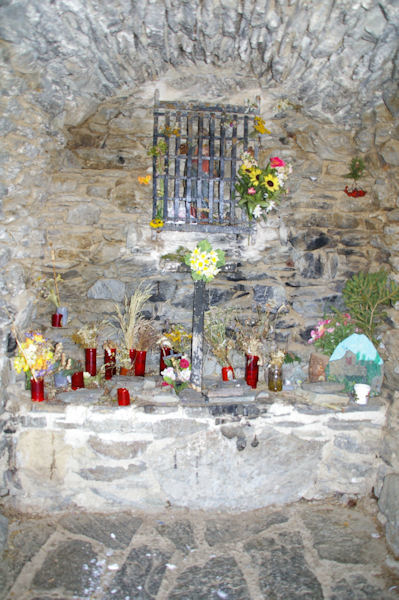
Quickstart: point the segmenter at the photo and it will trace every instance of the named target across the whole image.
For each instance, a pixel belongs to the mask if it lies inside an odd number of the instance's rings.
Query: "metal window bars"
[[[238,207],[235,188],[236,174],[240,164],[240,154],[248,149],[250,140],[256,159],[258,155],[258,138],[250,139],[254,116],[259,114],[259,98],[257,105],[245,106],[219,105],[160,101],[157,92],[154,99],[153,156],[153,218],[162,218],[165,229],[186,231],[225,232],[241,233],[250,231],[251,227],[245,212]]]

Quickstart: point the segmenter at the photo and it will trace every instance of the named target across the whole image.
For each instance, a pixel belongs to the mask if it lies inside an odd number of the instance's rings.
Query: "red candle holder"
[[[160,373],[167,368],[167,366],[164,361],[165,357],[170,355],[171,353],[171,348],[166,346],[162,346],[160,350]]]
[[[51,320],[53,328],[54,327],[62,327],[62,314],[54,313],[52,316]]]
[[[117,391],[118,405],[121,406],[126,406],[130,405],[130,395],[128,389],[124,388],[118,388]]]
[[[44,382],[43,378],[39,378],[36,380],[32,378],[30,382],[31,384],[31,400],[36,402],[40,402],[44,401]]]
[[[255,388],[257,387],[259,366],[258,365],[259,357],[254,355],[247,354],[246,359],[245,376],[246,382],[250,387]]]
[[[222,379],[223,381],[227,381],[235,379],[235,375],[232,366],[224,366],[226,367],[222,367]]]
[[[85,351],[85,371],[89,373],[92,377],[96,375],[96,361],[97,349],[95,348],[86,348]]]
[[[83,373],[81,370],[80,372],[76,372],[72,374],[71,381],[71,386],[72,390],[75,390],[80,388],[84,388],[84,380]]]
[[[134,371],[135,376],[144,376],[145,374],[146,358],[146,351],[134,351],[136,352],[135,356]]]
[[[104,356],[105,374],[105,378],[106,380],[110,380],[116,373],[116,350],[115,348],[111,348],[109,353],[107,350],[104,350]]]

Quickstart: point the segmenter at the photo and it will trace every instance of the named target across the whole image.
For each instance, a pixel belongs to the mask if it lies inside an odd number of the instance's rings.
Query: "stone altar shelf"
[[[272,394],[265,389],[253,390],[241,382],[226,384],[225,393],[206,402],[179,402],[175,394],[160,388],[156,377],[122,379],[137,402],[127,407],[119,407],[101,399],[102,390],[80,390],[58,394],[55,401],[32,403],[28,394],[14,385],[14,397],[8,401],[3,425],[10,448],[9,480],[11,505],[25,512],[57,512],[76,507],[88,510],[110,512],[120,509],[157,510],[169,505],[199,509],[241,511],[305,499],[321,499],[337,494],[365,496],[372,492],[381,462],[379,456],[388,403],[383,397],[372,398],[367,406],[359,406],[338,394],[319,405],[313,393],[302,389]],[[115,397],[122,378],[113,378],[111,397]]]

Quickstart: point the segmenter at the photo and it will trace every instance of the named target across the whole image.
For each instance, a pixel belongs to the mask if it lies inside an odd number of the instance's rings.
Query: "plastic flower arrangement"
[[[208,240],[202,240],[191,253],[186,254],[184,258],[185,264],[191,267],[191,274],[194,281],[198,281],[201,280],[207,282],[211,281],[219,272],[221,266],[225,265],[225,252],[219,249],[213,250]]]
[[[313,344],[317,348],[323,353],[330,356],[334,351],[338,344],[351,334],[359,331],[349,313],[336,313],[336,314],[319,321],[315,329],[311,331],[311,336],[308,341],[309,344]]]
[[[173,357],[165,357],[165,363],[169,366],[161,372],[163,379],[162,386],[170,386],[178,393],[187,387],[189,384],[191,373],[191,366],[190,361],[187,356],[183,355],[181,358]]]
[[[272,157],[265,168],[260,168],[257,161],[251,152],[247,151],[241,155],[242,163],[238,171],[237,182],[235,187],[240,196],[238,205],[245,208],[249,220],[261,218],[266,221],[268,213],[279,204],[281,195],[286,192],[284,185],[288,176],[292,171],[292,167],[278,157]]]
[[[53,371],[56,361],[52,345],[40,332],[35,331],[25,332],[25,341],[21,342],[17,340],[18,348],[18,353],[13,362],[17,373],[25,372],[26,374],[30,372],[35,380],[43,377]]]

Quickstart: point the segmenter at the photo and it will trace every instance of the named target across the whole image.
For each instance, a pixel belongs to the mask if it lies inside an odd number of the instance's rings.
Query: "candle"
[[[124,388],[118,388],[117,390],[118,402],[119,406],[125,406],[130,405],[130,395],[128,389]]]

